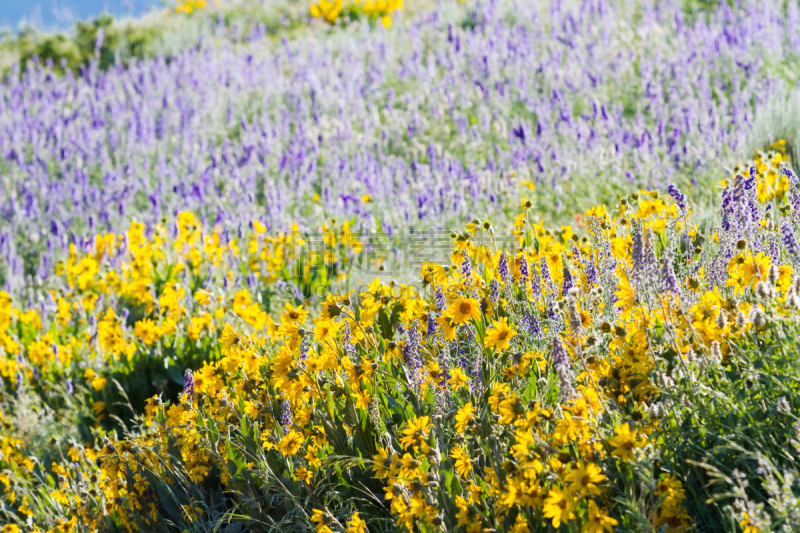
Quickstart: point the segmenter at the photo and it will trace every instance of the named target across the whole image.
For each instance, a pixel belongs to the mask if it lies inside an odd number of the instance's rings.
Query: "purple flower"
[[[445,309],[447,305],[445,296],[440,286],[436,291],[435,295],[435,299],[437,307],[440,311]]]
[[[668,187],[668,192],[682,212],[685,213],[687,208],[686,201],[686,196],[679,191],[675,184],[670,184]]]
[[[437,325],[436,321],[437,315],[431,311],[429,311],[427,317],[427,327],[426,336],[430,337],[433,336],[436,332]]]
[[[798,256],[800,253],[800,245],[797,240],[792,227],[789,223],[785,223],[780,227],[781,235],[781,240],[787,253],[794,256]]]
[[[284,399],[281,403],[281,414],[280,421],[284,435],[288,434],[290,432],[290,428],[293,422],[293,419],[291,409],[291,404],[288,400]]]
[[[462,274],[469,279],[472,275],[472,268],[471,263],[468,252],[464,250],[461,255],[462,255],[463,259],[461,267],[462,267]]]
[[[548,285],[552,285],[553,283],[552,277],[550,273],[549,267],[547,261],[545,257],[542,257],[540,262],[541,266],[541,276],[542,280]]]
[[[186,368],[184,375],[184,380],[183,393],[191,399],[195,393],[195,383],[192,369]]]
[[[665,254],[662,258],[662,270],[661,272],[662,276],[663,290],[671,293],[676,296],[681,296],[681,291],[673,266],[673,262],[671,254]]]
[[[562,296],[566,296],[568,292],[573,286],[573,277],[567,264],[565,256],[562,260],[563,260],[563,277]]]
[[[490,283],[490,297],[493,303],[497,304],[500,299],[499,288],[499,284],[496,279],[492,279]]]
[[[345,353],[352,358],[356,354],[355,346],[353,345],[349,321],[345,321],[342,330],[342,345]],[[305,357],[301,356],[301,359],[305,359]]]
[[[509,276],[509,272],[508,257],[506,252],[502,252],[498,264],[498,274],[501,280],[505,282]]]
[[[572,382],[572,374],[571,365],[568,354],[559,336],[557,334],[553,340],[553,346],[552,350],[553,358],[553,364],[559,379],[562,401],[572,398],[576,395]]]

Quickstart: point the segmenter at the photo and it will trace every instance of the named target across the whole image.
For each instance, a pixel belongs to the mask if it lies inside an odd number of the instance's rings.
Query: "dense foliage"
[[[490,221],[476,221],[454,237],[450,261],[423,264],[420,288],[374,281],[358,293],[329,294],[317,312],[292,303],[271,309],[277,286],[333,271],[343,258],[366,253],[347,227],[324,233],[325,251],[302,264],[293,250],[304,242],[295,232],[272,238],[258,222],[242,237],[226,241],[218,228],[204,228],[191,213],[181,213],[172,232],[160,226],[149,237],[138,222],[122,235],[97,236],[92,251],[75,250],[56,269],[37,305],[19,307],[3,293],[1,373],[6,387],[4,419],[90,404],[91,438],[54,439],[48,464],[27,455],[14,423],[6,426],[3,479],[7,520],[48,528],[154,530],[202,530],[225,524],[256,530],[314,525],[318,531],[404,528],[535,531],[563,528],[593,531],[722,531],[737,523],[755,532],[797,527],[798,378],[800,369],[793,347],[800,304],[800,277],[795,275],[800,184],[779,150],[760,153],[723,184],[723,206],[714,224],[702,229],[694,222],[688,198],[672,185],[667,196],[643,190],[622,199],[613,211],[599,206],[553,233],[534,221],[535,205],[526,197],[511,229],[514,247],[501,250]],[[183,385],[181,395],[166,385],[160,395],[142,394],[159,373]]]

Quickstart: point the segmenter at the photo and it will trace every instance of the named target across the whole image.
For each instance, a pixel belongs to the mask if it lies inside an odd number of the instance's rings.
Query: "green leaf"
[[[242,433],[243,438],[248,438],[250,433],[250,426],[248,422],[248,418],[247,416],[243,416],[241,420],[240,428]]]

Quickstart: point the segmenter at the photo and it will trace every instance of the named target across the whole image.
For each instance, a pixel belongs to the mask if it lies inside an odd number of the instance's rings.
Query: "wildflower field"
[[[797,1],[449,0],[326,0],[275,4],[275,26],[249,15],[252,4],[174,1],[136,53],[109,18],[79,26],[77,36],[14,40],[15,58],[0,86],[0,532],[207,532],[424,533],[797,532],[800,528],[800,173],[800,7]],[[49,43],[84,54],[61,55]]]

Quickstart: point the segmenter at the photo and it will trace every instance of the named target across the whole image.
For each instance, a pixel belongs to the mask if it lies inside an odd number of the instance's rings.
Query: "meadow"
[[[797,2],[472,1],[410,2],[379,0],[268,3],[180,0],[167,12],[123,23],[104,16],[63,35],[18,34],[0,43],[0,383],[0,532],[390,532],[790,532],[800,530],[800,365],[795,342],[800,335],[800,183],[793,163],[800,154],[800,9]]]

